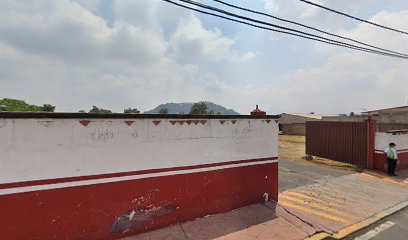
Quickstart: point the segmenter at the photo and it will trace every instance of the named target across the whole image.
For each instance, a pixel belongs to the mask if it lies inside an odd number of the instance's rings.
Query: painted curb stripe
[[[211,171],[225,169],[243,167],[248,166],[270,164],[279,162],[277,160],[264,160],[258,161],[231,164],[211,167],[207,167],[191,169],[186,170],[166,171],[155,173],[140,174],[136,175],[118,177],[104,178],[89,180],[76,181],[48,184],[31,186],[21,187],[2,189],[0,191],[0,195],[5,195],[19,193],[46,190],[73,187],[98,184],[119,182],[140,179],[158,177],[175,175],[186,174]]]

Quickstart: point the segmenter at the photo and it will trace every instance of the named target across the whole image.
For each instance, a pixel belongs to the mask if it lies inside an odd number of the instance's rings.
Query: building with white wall
[[[2,236],[7,236],[7,240],[36,238],[41,239],[115,239],[147,231],[180,222],[230,210],[269,199],[277,200],[278,190],[278,126],[276,116],[210,116],[118,114],[15,113],[0,113],[0,205],[3,211],[0,217],[0,223],[3,229]]]

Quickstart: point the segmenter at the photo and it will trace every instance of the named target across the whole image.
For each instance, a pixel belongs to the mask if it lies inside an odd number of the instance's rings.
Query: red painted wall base
[[[381,171],[386,172],[387,172],[387,161],[385,153],[377,153],[377,151],[374,155],[374,168]],[[398,170],[407,169],[408,167],[408,152],[403,152],[398,154],[399,162],[396,169],[398,172]]]
[[[0,216],[1,238],[9,240],[34,239],[115,239],[148,231],[172,224],[227,211],[248,205],[264,201],[264,193],[268,193],[270,199],[277,200],[278,194],[278,163],[264,164],[211,171],[158,177],[92,185],[19,193],[0,196],[0,204],[2,211]]]

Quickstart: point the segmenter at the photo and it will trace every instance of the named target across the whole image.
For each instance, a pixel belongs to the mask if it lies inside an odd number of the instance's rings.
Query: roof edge
[[[246,115],[200,115],[178,114],[140,114],[118,113],[82,113],[44,112],[0,112],[0,119],[3,118],[8,119],[12,118],[21,119],[42,119],[46,118],[53,119],[93,119],[97,118],[108,119],[156,119],[160,118],[171,119],[236,119],[278,119],[279,115],[254,116]]]

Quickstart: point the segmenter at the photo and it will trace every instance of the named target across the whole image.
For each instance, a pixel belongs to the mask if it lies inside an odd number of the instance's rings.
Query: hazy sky
[[[137,108],[143,111],[149,110],[161,103],[208,100],[236,110],[244,114],[249,113],[257,103],[269,113],[294,112],[341,113],[357,112],[367,109],[405,105],[408,99],[408,60],[403,60],[363,53],[261,30],[184,10],[159,0],[0,0],[0,98],[8,97],[22,99],[35,104],[51,103],[57,106],[57,111],[69,111],[88,110],[94,105],[120,112],[127,107]],[[295,0],[238,0],[229,2],[297,21],[383,47],[408,53],[408,36],[380,29],[339,16]],[[385,1],[381,0],[314,0],[320,3],[379,23],[408,31],[408,0]],[[271,19],[261,18],[269,22],[282,24]],[[209,0],[203,2],[221,6]]]

